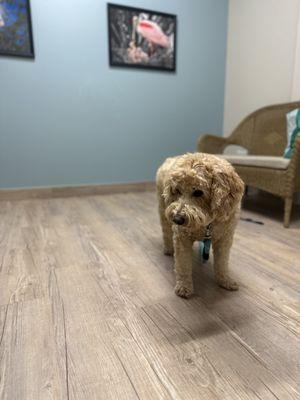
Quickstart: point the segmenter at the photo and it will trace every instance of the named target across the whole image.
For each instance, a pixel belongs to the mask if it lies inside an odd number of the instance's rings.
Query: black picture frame
[[[20,15],[20,19],[22,19],[23,24],[18,28],[24,30],[24,41],[26,45],[22,46],[25,48],[16,49],[16,45],[13,41],[19,40],[23,39],[15,36],[13,38],[13,32],[16,32],[16,28],[13,27],[12,24],[5,28],[5,24],[3,28],[3,34],[0,29],[0,56],[8,56],[28,58],[34,59],[35,57],[33,37],[32,26],[31,13],[30,0],[19,0],[19,6],[25,8],[25,15]],[[2,33],[4,42],[8,42],[5,36],[9,33],[4,31],[5,29],[10,30],[9,34],[11,39],[11,49],[9,49],[9,46],[1,47],[1,33]],[[6,1],[4,0],[2,6],[5,5]],[[8,4],[11,1],[7,0]],[[15,23],[17,23],[17,19]]]
[[[141,8],[126,6],[113,3],[107,3],[108,30],[109,65],[112,67],[120,67],[146,69],[156,70],[170,72],[176,72],[177,38],[177,16],[173,14]],[[150,17],[143,22],[149,22],[154,25],[159,25],[162,35],[168,38],[170,45],[164,53],[165,47],[156,43],[152,43],[143,37],[138,37],[140,41],[144,41],[144,44],[141,42],[140,46],[136,45],[136,41],[132,40],[134,35],[140,36],[133,27],[133,22],[121,26],[128,26],[127,31],[122,30],[118,18],[122,19],[122,12],[124,15],[124,19],[127,23],[130,16],[132,22],[134,17],[144,15]],[[139,52],[145,59],[140,62],[133,62],[128,55],[132,48],[132,42],[134,50]],[[149,56],[144,49],[152,45],[156,48],[157,54]],[[168,33],[171,32],[169,36],[163,32],[160,25],[168,26]],[[154,21],[161,21],[159,24]],[[144,60],[148,57],[148,61]]]

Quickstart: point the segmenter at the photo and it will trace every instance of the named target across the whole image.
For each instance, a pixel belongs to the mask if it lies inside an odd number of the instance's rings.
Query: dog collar
[[[207,239],[211,239],[211,224],[209,224],[206,228],[205,232],[205,236],[204,240]]]

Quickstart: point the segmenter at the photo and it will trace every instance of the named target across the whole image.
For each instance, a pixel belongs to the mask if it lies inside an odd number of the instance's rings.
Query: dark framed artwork
[[[30,6],[29,0],[0,0],[0,54],[3,55],[16,56],[34,58],[34,52],[32,32]]]
[[[176,67],[176,42],[177,20],[176,15],[143,9],[130,7],[114,4],[108,4],[108,23],[109,45],[109,58],[111,66],[142,68],[147,68],[168,71],[175,71]]]

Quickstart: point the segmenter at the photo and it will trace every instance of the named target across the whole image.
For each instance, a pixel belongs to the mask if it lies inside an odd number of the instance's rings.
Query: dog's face
[[[163,195],[165,199],[166,207],[165,214],[168,221],[191,231],[197,230],[208,225],[215,219],[224,220],[240,202],[244,189],[244,184],[229,164],[221,162],[214,165],[206,165],[198,160],[192,161],[186,165],[186,163],[172,172],[165,183]]]

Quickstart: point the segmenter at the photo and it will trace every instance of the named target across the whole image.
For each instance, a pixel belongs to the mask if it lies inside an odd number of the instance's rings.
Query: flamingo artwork
[[[132,39],[129,45],[128,51],[128,55],[132,62],[136,63],[141,62],[148,62],[150,57],[154,54],[157,46],[160,46],[164,48],[169,48],[171,44],[169,37],[165,34],[159,25],[155,22],[147,19],[143,13],[139,17],[135,16],[133,17],[132,22],[133,27],[132,32]],[[148,54],[144,52],[141,48],[136,46],[136,34],[143,38],[148,42],[149,46],[149,50]]]
[[[162,30],[160,26],[156,23],[152,21],[148,20],[143,20],[143,19],[138,21],[137,26],[137,32],[149,42],[149,43],[161,46],[165,48],[169,48],[170,46],[170,42],[169,38]]]
[[[125,66],[146,68],[160,70],[175,71],[176,67],[176,35],[177,19],[176,15],[119,5],[109,4],[108,8],[109,24],[110,65],[115,66]]]

